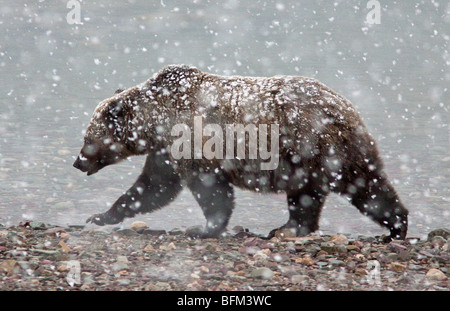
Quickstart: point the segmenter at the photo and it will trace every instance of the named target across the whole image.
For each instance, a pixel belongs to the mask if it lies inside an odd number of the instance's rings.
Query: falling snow
[[[449,64],[448,3],[444,1],[382,2],[381,24],[366,24],[367,2],[318,1],[306,4],[295,1],[251,2],[231,1],[195,1],[188,3],[179,1],[131,2],[81,2],[81,24],[68,25],[66,2],[38,1],[16,1],[3,4],[0,9],[0,29],[2,36],[0,47],[0,171],[1,185],[0,224],[15,224],[23,218],[44,218],[52,223],[82,223],[87,216],[112,204],[116,197],[138,176],[143,164],[143,158],[132,158],[89,179],[72,169],[71,165],[76,156],[95,107],[102,99],[111,97],[117,88],[127,89],[150,78],[168,64],[188,64],[217,75],[265,77],[280,75],[310,77],[331,87],[352,102],[377,142],[389,176],[411,214],[410,233],[420,235],[450,223],[449,120]],[[287,217],[284,198],[240,192],[231,225],[251,220],[254,231],[266,233],[275,224],[282,225]],[[324,232],[377,233],[379,228],[351,209],[345,199],[331,197],[325,206],[321,227]],[[184,193],[168,209],[147,217],[154,226],[169,229],[201,221],[202,216],[190,194]],[[338,100],[331,95],[322,104],[331,108]],[[313,87],[302,90],[302,96],[313,96],[317,90]],[[339,167],[339,160],[330,155],[329,168]],[[130,133],[129,137],[144,149],[146,143]],[[245,115],[248,122],[257,115],[253,110]],[[318,120],[325,127],[331,120],[324,116]],[[301,106],[292,112],[293,119],[302,113]],[[205,99],[216,96],[212,90],[205,93]],[[244,93],[253,94],[251,87],[242,87]],[[260,111],[248,101],[242,103]],[[164,116],[153,115],[162,122]],[[265,215],[264,220],[254,214]]]

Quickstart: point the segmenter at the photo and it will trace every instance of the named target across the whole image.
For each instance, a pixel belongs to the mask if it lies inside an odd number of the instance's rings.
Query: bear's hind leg
[[[90,222],[102,226],[108,224],[116,224],[121,222],[124,218],[131,217],[138,213],[149,213],[166,205],[173,201],[182,189],[179,176],[175,172],[171,164],[167,155],[148,155],[146,161],[143,171],[131,188],[126,191],[113,205],[107,212],[91,216],[86,222]]]
[[[191,177],[188,182],[188,186],[194,197],[201,207],[206,219],[206,226],[203,231],[203,232],[194,233],[190,234],[194,237],[211,238],[217,238],[224,232],[231,216],[234,206],[234,191],[232,186],[224,176],[215,174],[202,174],[202,176]]]
[[[352,188],[357,190],[349,194],[352,204],[356,206],[364,215],[366,215],[381,225],[389,229],[391,239],[405,239],[407,233],[408,221],[408,211],[403,205],[394,189],[387,179],[383,176],[377,176],[366,181],[359,180],[360,186]]]

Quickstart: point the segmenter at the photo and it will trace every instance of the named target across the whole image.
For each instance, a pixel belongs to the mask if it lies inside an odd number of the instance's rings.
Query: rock
[[[127,278],[122,278],[117,281],[119,285],[125,285],[125,286],[130,284],[132,282]]]
[[[59,252],[55,250],[51,250],[37,249],[30,249],[30,251],[31,251],[42,254],[47,255],[57,255]]]
[[[167,251],[176,249],[176,245],[172,242],[168,243],[170,244],[164,245],[160,245],[159,248],[160,250]]]
[[[395,242],[391,242],[386,246],[386,250],[397,253],[398,254],[402,252],[407,251],[407,247],[402,245]]]
[[[148,229],[144,229],[142,232],[143,235],[156,236],[166,235],[168,233],[164,230],[158,230]]]
[[[237,226],[239,225],[235,226],[232,228],[232,232],[235,234],[237,234],[241,232],[246,232],[246,231],[243,226]]]
[[[12,275],[19,273],[20,269],[20,266],[16,260],[12,259],[5,259],[7,260],[3,260],[0,264],[0,275],[5,274],[9,276]]]
[[[260,261],[267,260],[269,256],[268,256],[270,253],[270,250],[264,249],[266,250],[258,250],[253,254],[253,258],[258,261]],[[269,252],[267,252],[268,250]]]
[[[56,269],[59,272],[68,272],[70,269],[67,264],[63,263],[61,264],[59,264]]]
[[[8,236],[9,231],[7,230],[0,230],[0,238],[6,238],[7,234]]]
[[[347,253],[347,249],[345,245],[334,245],[334,243],[328,242],[323,242],[320,244],[320,248],[330,254],[337,253]]]
[[[314,260],[309,257],[302,257],[304,258],[299,258],[295,259],[295,262],[298,263],[305,265],[313,265],[315,263]]]
[[[68,239],[73,235],[64,232],[61,232],[59,235],[59,237],[64,239]]]
[[[350,251],[360,252],[360,248],[358,246],[354,245],[347,245],[347,250]]]
[[[315,256],[321,249],[321,247],[319,245],[315,244],[311,244],[307,246],[305,250],[307,252],[312,256]]]
[[[58,244],[59,248],[60,246],[62,250],[67,253],[71,251],[71,250],[63,240],[61,240]]]
[[[265,241],[258,237],[250,237],[246,239],[245,239],[243,243],[242,242],[243,246],[250,247],[259,247],[259,245],[265,242]]]
[[[296,274],[291,276],[291,282],[294,284],[300,285],[300,284],[308,282],[311,279],[306,275],[302,275]]]
[[[355,270],[355,274],[362,276],[367,275],[368,273],[365,269],[361,268],[356,268]]]
[[[137,232],[142,231],[148,228],[149,228],[147,224],[145,222],[141,221],[135,221],[130,225],[130,229],[137,231]]]
[[[260,249],[257,247],[245,247],[245,246],[238,249],[238,252],[242,254],[246,254],[252,256],[256,254]]]
[[[332,267],[336,267],[345,266],[345,262],[341,260],[334,259],[331,259],[330,258],[329,263]]]
[[[390,263],[391,263],[398,260],[398,256],[399,257],[397,253],[389,253],[387,254],[386,255],[386,261]]]
[[[292,237],[285,237],[284,240],[293,242],[297,245],[306,245],[321,242],[323,242],[323,238],[319,236],[313,235],[309,235],[311,236],[306,236],[296,237],[298,236]]]
[[[319,261],[316,263],[319,267],[319,269],[328,269],[328,262],[323,261]]]
[[[50,235],[57,236],[61,233],[64,232],[65,232],[66,229],[62,227],[53,227],[55,228],[50,228],[44,231],[43,234],[45,235],[52,236]]]
[[[116,263],[114,263],[112,268],[114,272],[118,272],[123,270],[127,270],[129,269],[128,264],[128,260],[126,256],[118,256],[117,259]]]
[[[441,281],[445,279],[446,279],[446,275],[441,271],[439,269],[431,268],[426,274],[426,278],[430,280]]]
[[[273,272],[271,269],[264,267],[260,268],[257,268],[253,270],[252,269],[251,276],[252,278],[257,279],[263,279],[267,280],[272,278],[274,273]]]
[[[178,228],[175,228],[173,229],[168,232],[169,234],[170,235],[175,236],[180,235],[184,233],[183,230],[182,230]]]
[[[46,228],[46,227],[45,223],[41,222],[33,221],[28,224],[30,228],[34,229],[35,230],[45,230]]]
[[[400,272],[405,271],[407,267],[405,266],[407,265],[404,265],[398,262],[393,262],[389,264],[390,269],[395,270],[393,271]]]
[[[432,241],[432,238],[435,236],[440,236],[447,240],[449,239],[450,235],[450,229],[444,228],[442,229],[436,229],[432,231],[428,234],[428,238],[427,239],[428,241]]]
[[[190,276],[192,278],[196,279],[200,279],[200,276],[199,275],[195,273],[191,273]]]
[[[154,252],[155,249],[154,248],[152,244],[147,244],[143,249],[144,252]]]
[[[441,236],[435,235],[437,236],[432,237],[431,242],[434,247],[438,247],[441,248],[445,245],[447,241]]]
[[[85,228],[85,225],[71,224],[69,224],[68,227],[72,229],[74,229],[81,230]]]
[[[283,228],[276,231],[275,232],[274,236],[280,239],[293,238],[297,237],[296,236],[296,231],[292,229],[287,228]]]
[[[349,242],[348,238],[344,235],[340,234],[342,235],[336,235],[331,237],[330,242],[334,243],[336,245],[347,245]]]
[[[200,268],[199,268],[202,273],[209,273],[210,271],[210,269],[208,267],[204,266],[200,266]]]
[[[120,229],[116,231],[115,230],[115,234],[119,235],[120,236],[134,236],[139,234],[134,230],[130,229]]]
[[[364,243],[360,241],[356,240],[352,242],[352,246],[353,245],[359,248],[360,249],[362,249],[364,247]]]

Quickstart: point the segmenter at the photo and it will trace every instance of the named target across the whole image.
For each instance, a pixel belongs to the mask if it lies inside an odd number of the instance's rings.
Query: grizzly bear
[[[315,79],[297,76],[251,77],[234,76],[228,77],[203,72],[195,67],[173,65],[165,68],[143,83],[125,90],[118,90],[115,95],[101,102],[95,110],[85,133],[84,144],[73,166],[90,175],[105,167],[133,155],[147,155],[143,171],[134,184],[104,213],[94,215],[86,221],[99,225],[116,224],[139,213],[149,213],[166,205],[175,199],[184,186],[188,187],[202,209],[206,219],[206,226],[199,235],[203,237],[218,237],[225,231],[234,207],[233,186],[258,192],[286,192],[290,218],[282,228],[298,236],[306,235],[318,229],[319,217],[327,195],[332,192],[343,195],[362,213],[389,230],[391,239],[406,239],[408,213],[386,176],[375,142],[352,104],[346,99]],[[226,136],[232,141],[223,141],[223,134],[217,126],[224,128],[231,125],[245,126],[243,135],[237,131]],[[272,164],[264,169],[262,165],[268,162],[267,150],[278,151],[270,156]],[[263,125],[272,125],[272,130],[263,138]],[[261,136],[256,145],[248,140],[255,134]],[[245,150],[245,156],[236,156],[239,150]],[[209,142],[209,157],[204,153]],[[273,236],[277,229],[270,231],[269,237]]]

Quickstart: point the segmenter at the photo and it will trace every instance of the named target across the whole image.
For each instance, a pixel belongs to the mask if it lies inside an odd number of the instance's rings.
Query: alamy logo
[[[369,0],[367,4],[367,9],[371,9],[366,16],[366,22],[369,24],[379,24],[381,23],[381,19],[380,2],[376,0]]]
[[[69,0],[67,3],[66,7],[71,10],[67,13],[66,18],[67,23],[71,25],[76,24],[82,24],[81,21],[81,9],[80,2],[76,0]]]
[[[370,270],[367,275],[367,281],[370,285],[374,286],[373,285],[377,286],[381,285],[380,270],[380,263],[376,260],[372,260],[367,262],[367,269],[371,269]]]
[[[192,146],[192,132],[190,127],[185,124],[176,124],[171,131],[172,136],[181,136],[173,141],[170,152],[173,158],[177,160],[182,159],[202,159],[203,157],[209,160],[214,159],[235,159],[242,160],[246,159],[253,160],[260,159],[267,162],[261,162],[260,167],[261,170],[273,170],[277,168],[279,163],[279,128],[278,124],[271,124],[269,133],[267,124],[248,124],[245,126],[241,124],[225,124],[225,137],[222,127],[218,124],[208,124],[203,127],[202,118],[201,116],[194,117],[193,134],[193,149]],[[204,137],[211,137],[204,142]]]
[[[76,260],[71,260],[66,262],[67,266],[69,270],[67,276],[66,275],[66,280],[70,286],[74,286],[76,284],[81,284],[81,269],[80,262]]]

